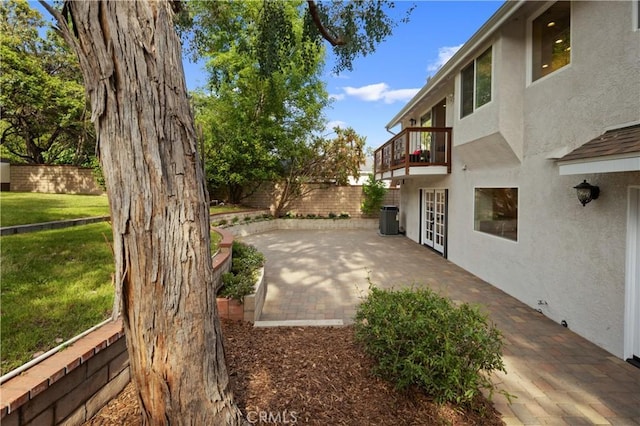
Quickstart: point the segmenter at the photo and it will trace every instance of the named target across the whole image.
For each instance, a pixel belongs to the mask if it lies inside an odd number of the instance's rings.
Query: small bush
[[[218,297],[223,297],[232,298],[242,302],[244,296],[251,294],[254,290],[254,286],[258,271],[264,264],[264,255],[253,246],[238,241],[234,241],[232,247],[232,264],[230,272],[226,273],[222,275],[222,286],[218,293]]]
[[[370,294],[359,307],[356,316],[355,332],[356,340],[362,344],[365,350],[376,362],[374,373],[392,382],[401,390],[415,385],[423,389],[439,403],[452,402],[459,404],[470,404],[483,388],[493,392],[494,386],[485,374],[495,370],[505,371],[501,356],[502,338],[500,331],[489,323],[487,316],[476,307],[464,303],[457,307],[449,300],[428,289],[382,290],[372,286]]]
[[[331,212],[328,215],[328,216],[330,219],[334,219],[338,217],[337,216],[335,213]]]
[[[240,218],[238,216],[234,216],[232,219],[232,223],[235,224],[239,222]]]
[[[350,214],[347,212],[341,212],[339,216],[339,218],[343,219],[347,219],[350,218]]]
[[[379,211],[383,204],[387,190],[383,182],[374,178],[373,174],[369,174],[368,179],[363,186],[363,201],[361,207],[361,211],[366,215],[372,215],[379,214]]]

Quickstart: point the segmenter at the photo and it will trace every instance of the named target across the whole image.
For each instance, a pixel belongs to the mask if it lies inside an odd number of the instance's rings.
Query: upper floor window
[[[571,6],[569,1],[559,1],[554,4],[548,9],[532,21],[532,82],[551,73],[561,68],[570,63],[571,50],[570,35],[570,10]]]
[[[461,71],[461,118],[470,114],[477,108],[491,101],[492,69],[492,48],[490,47],[470,64]]]

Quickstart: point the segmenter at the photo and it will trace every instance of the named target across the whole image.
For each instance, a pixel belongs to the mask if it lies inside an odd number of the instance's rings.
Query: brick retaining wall
[[[56,425],[60,424],[77,425],[81,424],[97,413],[105,404],[122,391],[130,380],[129,361],[121,321],[108,323],[17,376],[0,385],[0,423],[4,426],[37,425]]]

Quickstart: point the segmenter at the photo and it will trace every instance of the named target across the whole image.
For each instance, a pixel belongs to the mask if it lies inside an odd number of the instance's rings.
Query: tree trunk
[[[215,288],[209,243],[209,215],[202,169],[196,150],[196,136],[185,85],[180,43],[173,26],[173,14],[168,1],[68,1],[66,5],[73,24],[69,30],[60,14],[56,14],[65,37],[77,50],[87,92],[92,103],[92,120],[96,129],[99,156],[107,186],[113,228],[117,291],[122,300],[122,313],[129,352],[133,380],[137,387],[145,424],[193,424],[230,425],[243,423],[241,412],[235,405],[229,387],[219,320],[217,314]]]

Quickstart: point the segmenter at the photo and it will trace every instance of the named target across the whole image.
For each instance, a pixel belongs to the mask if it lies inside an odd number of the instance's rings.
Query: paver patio
[[[402,236],[380,236],[373,230],[311,231],[290,231],[281,230],[247,236],[242,239],[258,247],[267,257],[266,275],[268,290],[261,320],[341,319],[351,323],[358,301],[368,290],[369,280],[378,287],[387,288],[407,285],[428,286],[457,301],[482,304],[503,334],[505,342],[503,354],[508,374],[495,374],[494,379],[500,389],[505,389],[516,397],[511,404],[501,395],[494,395],[494,402],[508,425],[586,425],[591,424],[640,425],[640,370],[621,360],[438,255]]]

